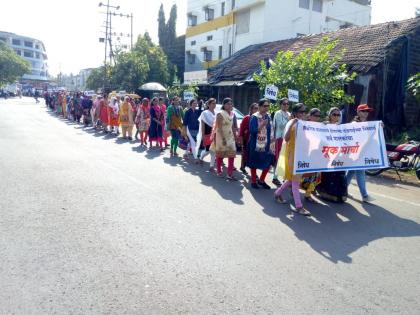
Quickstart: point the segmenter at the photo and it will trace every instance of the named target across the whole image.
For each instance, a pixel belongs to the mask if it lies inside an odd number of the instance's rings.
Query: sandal
[[[226,179],[233,181],[237,181],[237,179],[232,175],[228,175],[227,174]]]
[[[298,214],[305,216],[311,216],[311,214],[308,210],[303,207],[298,208],[292,210],[292,211],[297,213]]]
[[[275,194],[274,198],[277,203],[284,204],[286,203],[286,200],[283,199],[282,196],[278,195],[280,196],[276,196]]]

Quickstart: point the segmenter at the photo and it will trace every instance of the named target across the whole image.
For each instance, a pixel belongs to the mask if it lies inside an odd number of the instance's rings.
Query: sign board
[[[183,94],[183,99],[186,101],[191,101],[189,100],[194,99],[195,95],[194,97],[194,92],[188,91],[184,91]]]
[[[202,70],[198,71],[194,71],[184,72],[184,84],[188,85],[189,84],[207,84],[207,74],[208,76],[207,70]]]
[[[299,102],[299,91],[295,90],[288,89],[288,97],[289,101],[296,102],[296,103]]]
[[[265,89],[265,98],[270,99],[275,101],[277,100],[278,88],[276,86],[272,85],[267,85]]]
[[[295,174],[318,172],[375,169],[388,167],[388,161],[386,153],[386,149],[382,126],[380,121],[362,122],[355,122],[347,124],[338,125],[304,121],[298,121],[296,129],[296,137],[294,169]]]

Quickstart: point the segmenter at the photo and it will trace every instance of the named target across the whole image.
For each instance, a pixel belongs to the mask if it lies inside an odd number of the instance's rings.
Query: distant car
[[[245,115],[236,108],[233,108],[233,110],[237,120],[237,127],[240,128],[242,121],[245,116]],[[222,104],[217,104],[215,110],[215,112],[216,114],[221,111]]]

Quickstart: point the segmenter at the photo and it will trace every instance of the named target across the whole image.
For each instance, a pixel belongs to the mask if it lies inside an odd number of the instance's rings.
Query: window
[[[235,0],[230,0],[232,1],[231,4],[232,4],[231,9],[234,10],[235,6]]]
[[[323,7],[322,0],[313,0],[313,3],[312,10],[318,12],[322,12]]]
[[[209,41],[213,40],[213,36],[212,35],[208,35],[210,36],[207,36],[207,41]]]
[[[236,13],[238,14],[235,15],[236,27],[236,34],[238,35],[242,34],[249,33],[250,25],[250,9]]]
[[[37,51],[35,54],[35,55],[37,59],[40,59],[40,55]]]
[[[219,57],[218,55],[219,58],[217,59],[221,60],[223,56],[223,47],[221,46],[219,46]]]
[[[196,55],[194,54],[189,53],[191,52],[187,52],[187,56],[188,64],[195,64],[196,62]]]
[[[33,58],[34,56],[32,51],[24,51],[24,57]]]
[[[188,16],[188,26],[193,26],[197,25],[197,16],[190,14]]]
[[[211,8],[207,7],[204,9],[205,13],[205,20],[209,21],[214,19],[214,9],[209,9]]]
[[[24,41],[24,46],[27,47],[33,48],[33,42],[28,41]]]
[[[0,41],[6,42],[7,41],[6,38],[2,37],[0,37]]]
[[[305,9],[309,9],[310,0],[299,0],[299,7]]]
[[[37,43],[35,46],[36,49],[39,49],[39,45]]]
[[[224,16],[225,14],[225,2],[222,2],[221,5],[221,16]]]
[[[208,62],[211,61],[212,61],[212,51],[207,50],[207,48],[205,48],[204,51],[204,61]]]
[[[21,50],[15,50],[16,54],[20,56],[21,56]]]
[[[20,47],[21,43],[21,40],[17,39],[12,39],[12,44],[15,45],[19,45]]]
[[[232,44],[229,44],[229,58],[232,54]]]
[[[191,41],[191,46],[195,46],[196,45],[196,41],[194,40],[195,41]]]

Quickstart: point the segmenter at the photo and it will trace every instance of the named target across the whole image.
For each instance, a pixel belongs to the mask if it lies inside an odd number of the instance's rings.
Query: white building
[[[244,48],[253,44],[291,38],[303,35],[332,31],[353,26],[369,25],[371,21],[371,11],[370,0],[188,0],[188,26],[186,32],[186,48],[184,81],[187,83],[192,82],[201,83],[206,80],[208,68],[216,64],[221,60]]]
[[[28,81],[48,81],[48,69],[47,56],[44,44],[39,40],[32,38],[18,35],[13,33],[0,31],[0,40],[4,41],[7,45],[13,49],[17,54],[25,59],[30,63],[31,69],[30,73],[25,74],[21,79]]]

